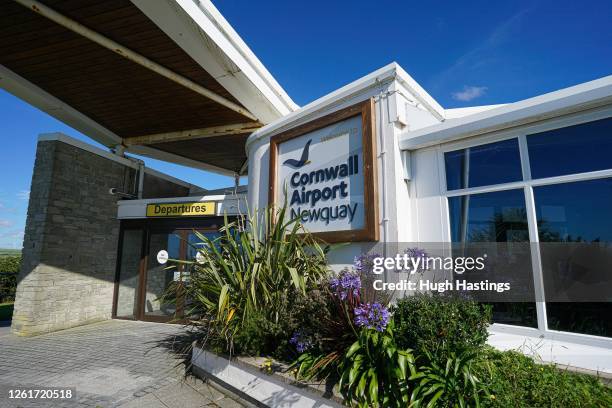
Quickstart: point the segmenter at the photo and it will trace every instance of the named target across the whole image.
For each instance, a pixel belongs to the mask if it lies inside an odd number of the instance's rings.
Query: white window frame
[[[498,131],[438,146],[437,155],[440,179],[440,188],[443,198],[443,220],[446,224],[445,232],[447,241],[451,243],[450,220],[448,198],[465,195],[494,192],[521,188],[524,192],[530,242],[539,243],[533,188],[539,186],[598,179],[612,177],[612,169],[586,172],[538,179],[533,180],[531,176],[529,158],[527,147],[527,135],[543,132],[612,117],[612,105],[601,108],[595,109],[543,121],[533,124]],[[518,139],[520,157],[523,180],[493,185],[452,190],[447,190],[445,161],[444,153],[501,141],[509,139]],[[570,342],[598,347],[612,348],[612,337],[606,337],[548,329],[546,310],[546,302],[536,300],[537,328],[496,323],[492,325],[495,331]],[[540,252],[538,248],[532,255],[532,267],[536,299],[545,299]]]

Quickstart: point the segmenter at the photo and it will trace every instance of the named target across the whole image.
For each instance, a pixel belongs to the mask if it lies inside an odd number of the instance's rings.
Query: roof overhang
[[[426,147],[523,125],[612,104],[612,75],[560,90],[524,100],[455,119],[450,119],[438,124],[417,130],[404,132],[400,137],[400,149],[405,150],[413,150]]]
[[[296,106],[209,0],[168,0],[103,0],[58,1],[8,0],[0,3],[0,86],[104,145],[166,161],[223,173],[238,173],[246,160],[244,142],[252,131],[295,110]]]

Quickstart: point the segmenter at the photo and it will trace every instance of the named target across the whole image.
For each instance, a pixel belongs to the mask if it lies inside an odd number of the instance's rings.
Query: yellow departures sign
[[[146,217],[178,217],[201,216],[208,216],[216,214],[215,207],[215,202],[188,202],[184,203],[168,203],[148,204],[146,210]]]

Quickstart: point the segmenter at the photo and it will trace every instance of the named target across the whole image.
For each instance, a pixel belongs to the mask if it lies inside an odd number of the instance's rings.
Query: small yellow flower
[[[491,400],[495,400],[496,398],[497,397],[493,394],[491,394],[490,397]]]

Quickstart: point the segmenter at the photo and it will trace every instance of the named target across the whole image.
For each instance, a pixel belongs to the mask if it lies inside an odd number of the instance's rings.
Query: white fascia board
[[[104,145],[110,147],[120,144],[122,139],[114,133],[77,110],[4,66],[0,64],[0,87],[30,104],[35,107]]]
[[[76,147],[80,149],[118,163],[127,167],[135,169],[139,169],[138,159],[132,159],[129,157],[120,156],[64,134],[60,132],[55,132],[51,133],[43,133],[38,136],[38,142],[51,141],[57,141]],[[200,187],[184,181],[154,169],[145,166],[145,173],[165,180],[187,188],[198,188],[204,189]]]
[[[208,195],[188,196],[157,198],[152,198],[133,200],[124,200],[118,201],[118,206],[129,205],[145,205],[153,203],[168,203],[191,202],[197,202],[214,201],[216,202],[226,200],[237,200],[246,198],[246,195],[242,194],[231,195],[223,194],[218,194],[214,195]]]
[[[138,219],[147,218],[146,213],[146,208],[148,204],[195,202],[207,202],[214,201],[216,204],[216,216],[246,214],[246,195],[242,194],[236,195],[215,195],[193,196],[179,197],[157,198],[134,200],[121,200],[117,202],[118,207],[117,216],[118,219]]]
[[[278,120],[259,129],[249,136],[246,143],[247,152],[250,144],[257,140],[279,132],[298,123],[334,106],[341,105],[343,101],[350,99],[375,87],[379,87],[397,80],[409,91],[417,103],[438,118],[443,118],[444,110],[395,62],[393,62],[314,101]]]
[[[170,162],[181,165],[211,172],[222,175],[234,177],[235,173],[231,171],[212,165],[204,163],[171,153],[147,146],[135,145],[127,147],[125,151],[131,153],[163,161]]]
[[[396,79],[415,97],[416,101],[439,120],[442,121],[445,119],[445,112],[442,106],[428,93],[398,64],[394,62],[391,64],[395,66],[396,74]]]
[[[452,119],[439,124],[411,132],[405,132],[400,137],[400,149],[405,150],[412,150],[431,146],[451,141],[509,128],[606,105],[612,103],[612,76],[607,76],[599,79],[496,108],[462,118]]]
[[[221,31],[254,70],[266,83],[273,93],[276,94],[281,105],[279,111],[287,110],[283,115],[299,109],[299,105],[296,104],[257,57],[234,29],[214,5],[210,0],[197,0],[201,9],[210,15]]]
[[[461,118],[467,116],[472,115],[501,107],[508,104],[496,104],[494,105],[488,105],[469,107],[457,108],[445,109],[445,119],[449,120],[450,119],[454,119]]]
[[[295,110],[297,106],[217,10],[210,1],[179,0],[175,1],[167,0],[131,0],[135,5],[195,61],[220,83],[233,96],[264,124],[269,123]]]

